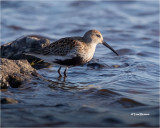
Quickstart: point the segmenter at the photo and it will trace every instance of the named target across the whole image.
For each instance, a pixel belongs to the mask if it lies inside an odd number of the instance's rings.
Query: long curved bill
[[[119,56],[117,52],[109,45],[108,45],[104,40],[102,44],[107,47],[111,50],[118,56]]]

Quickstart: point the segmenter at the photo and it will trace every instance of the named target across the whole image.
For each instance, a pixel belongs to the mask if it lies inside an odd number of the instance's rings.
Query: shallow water
[[[2,21],[1,19],[2,28],[1,43],[3,44],[14,40],[22,35],[35,34],[43,35],[53,41],[66,36],[81,36],[90,29],[98,29],[102,33],[104,40],[110,44],[121,56],[116,56],[109,50],[101,45],[98,45],[93,60],[87,65],[75,67],[68,70],[68,76],[65,82],[57,79],[58,76],[57,71],[58,67],[54,66],[49,68],[38,70],[39,73],[52,82],[50,85],[36,84],[25,85],[20,88],[11,88],[1,93],[1,97],[11,97],[18,100],[19,104],[2,104],[1,119],[3,127],[12,126],[16,127],[21,126],[33,127],[44,126],[91,126],[102,127],[121,126],[158,126],[159,114],[159,28],[158,16],[159,10],[159,3],[156,1],[86,1],[88,2],[80,1],[26,1],[22,2],[10,1],[5,1],[1,2],[2,6]],[[141,115],[134,115],[141,113]],[[142,115],[143,114],[150,114],[148,115]]]

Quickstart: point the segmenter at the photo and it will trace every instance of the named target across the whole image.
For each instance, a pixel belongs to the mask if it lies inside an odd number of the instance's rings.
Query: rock
[[[27,60],[8,60],[10,59],[1,58],[0,61],[1,59],[1,64],[0,71],[1,69],[0,81],[0,85],[2,89],[8,88],[9,86],[14,88],[18,88],[19,87],[24,83],[27,81],[29,81],[33,78],[36,77],[40,77],[40,76],[36,71],[34,68],[32,68],[30,64],[29,64]]]
[[[121,66],[119,65],[114,65],[111,67],[115,68],[119,68]]]
[[[1,52],[0,54],[1,58],[5,58],[15,60],[26,59],[31,63],[34,68],[38,69],[50,66],[50,64],[46,63],[45,64],[42,60],[41,62],[40,61],[40,59],[29,55],[25,55],[24,53],[31,52],[38,49],[43,48],[49,45],[50,45],[50,41],[46,38],[41,36],[33,35],[29,35],[27,36],[26,36],[19,38],[12,42],[5,44],[0,47]],[[41,63],[38,63],[36,62],[40,62]]]
[[[21,58],[23,54],[23,53],[30,52],[37,49],[43,48],[49,45],[50,43],[50,41],[49,40],[45,38],[40,36],[30,35],[29,36],[25,36],[17,39],[14,41],[10,43],[5,44],[1,46],[1,56],[2,58],[15,59],[13,60],[17,59],[21,59]]]
[[[17,100],[10,98],[1,98],[1,104],[17,104],[19,102]]]
[[[99,63],[88,63],[87,66],[93,69],[97,69],[108,68],[109,66],[108,65],[104,65]]]

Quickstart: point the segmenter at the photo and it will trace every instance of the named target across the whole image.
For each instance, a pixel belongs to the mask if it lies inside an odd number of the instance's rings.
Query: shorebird
[[[66,73],[68,68],[70,67],[82,65],[88,62],[92,59],[95,52],[96,46],[98,44],[102,44],[107,47],[111,50],[117,55],[119,54],[109,45],[104,41],[101,33],[97,30],[90,30],[86,32],[83,37],[68,37],[62,38],[52,43],[48,46],[41,49],[35,51],[31,53],[26,53],[29,55],[34,56],[43,60],[46,62],[60,66],[58,70],[59,76],[60,77],[62,77],[60,70],[61,70],[61,67],[66,67],[64,71],[64,77],[68,77]]]

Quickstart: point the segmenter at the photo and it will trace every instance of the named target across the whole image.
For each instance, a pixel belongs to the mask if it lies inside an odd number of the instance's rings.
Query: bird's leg
[[[63,82],[66,82],[66,78],[65,76]]]
[[[67,74],[66,74],[68,67],[66,67],[64,73],[64,77],[67,77]]]
[[[59,76],[59,77],[63,77],[62,76],[60,72],[61,68],[61,65],[58,70]]]

